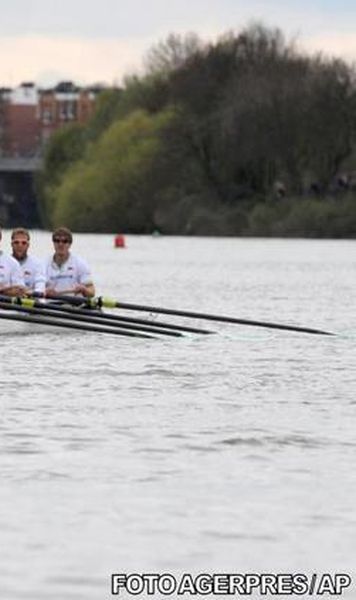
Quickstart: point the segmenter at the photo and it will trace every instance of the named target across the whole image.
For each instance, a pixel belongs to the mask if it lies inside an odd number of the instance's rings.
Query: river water
[[[356,451],[355,288],[356,241],[186,238],[126,236],[126,249],[114,249],[112,235],[76,235],[73,250],[90,260],[98,293],[124,301],[307,326],[337,332],[337,336],[320,336],[199,321],[184,322],[218,331],[218,335],[153,340],[124,338],[92,333],[42,333],[1,335],[0,514],[0,600],[105,600],[111,597],[111,573],[151,573],[194,574],[204,573],[348,573],[354,579],[344,596],[356,599]],[[34,253],[44,257],[51,249],[50,234],[34,231],[32,243]],[[5,232],[2,247],[9,250],[9,232]],[[170,322],[183,323],[182,319],[166,318]]]

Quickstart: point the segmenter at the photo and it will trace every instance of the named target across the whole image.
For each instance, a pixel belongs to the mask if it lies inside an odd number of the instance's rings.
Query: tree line
[[[106,90],[99,96],[95,113],[88,124],[66,126],[52,137],[45,152],[44,169],[36,182],[43,224],[50,227],[65,224],[77,231],[150,233],[156,231],[168,234],[204,235],[257,235],[347,237],[356,237],[356,153],[355,148],[356,102],[355,68],[338,58],[328,58],[320,54],[310,56],[299,50],[293,41],[286,41],[282,31],[254,23],[239,33],[228,32],[215,42],[205,43],[194,34],[183,36],[172,34],[151,49],[146,58],[144,74],[127,76],[121,88]]]

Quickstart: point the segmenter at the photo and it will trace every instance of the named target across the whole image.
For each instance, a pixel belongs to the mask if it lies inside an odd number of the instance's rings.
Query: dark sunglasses
[[[27,245],[30,243],[27,241],[20,241],[16,240],[11,242],[13,243],[11,244],[18,245]]]
[[[56,243],[70,244],[71,243],[69,239],[65,238],[53,238],[53,242]]]

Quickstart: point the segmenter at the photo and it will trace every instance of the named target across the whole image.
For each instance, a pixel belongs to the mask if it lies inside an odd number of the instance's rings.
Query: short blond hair
[[[20,227],[18,227],[13,230],[11,234],[11,240],[12,240],[18,235],[22,235],[26,236],[29,241],[30,239],[30,234],[28,230],[24,228]]]

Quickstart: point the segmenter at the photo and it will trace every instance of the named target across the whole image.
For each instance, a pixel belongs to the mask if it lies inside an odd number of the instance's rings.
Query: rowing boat
[[[51,323],[48,323],[48,315],[44,310],[43,315],[39,313],[33,314],[21,308],[20,304],[15,308],[0,308],[0,335],[6,335],[23,334],[21,335],[50,333],[61,334],[66,331],[72,333],[76,331],[71,327],[66,325],[66,323],[56,326],[56,322],[57,312],[51,318]],[[47,300],[44,308],[49,309],[59,307],[58,301],[54,300]],[[99,315],[101,311],[93,309],[91,313]],[[61,304],[63,308],[68,305]],[[58,313],[58,319],[62,316]],[[65,314],[63,318],[69,318]],[[34,309],[28,309],[31,311]]]
[[[8,334],[50,333],[61,334],[65,331],[74,332],[92,332],[142,338],[152,338],[154,333],[160,333],[174,337],[180,337],[181,333],[174,331],[167,331],[143,325],[117,323],[115,322],[110,323],[106,320],[110,317],[102,313],[101,309],[89,309],[90,316],[81,313],[78,308],[72,309],[65,304],[60,306],[55,302],[46,303],[46,308],[44,305],[28,306],[33,301],[24,300],[25,307],[20,305],[23,300],[19,299],[12,307],[7,307],[6,302],[0,302],[0,335]],[[70,309],[71,315],[64,311]]]

